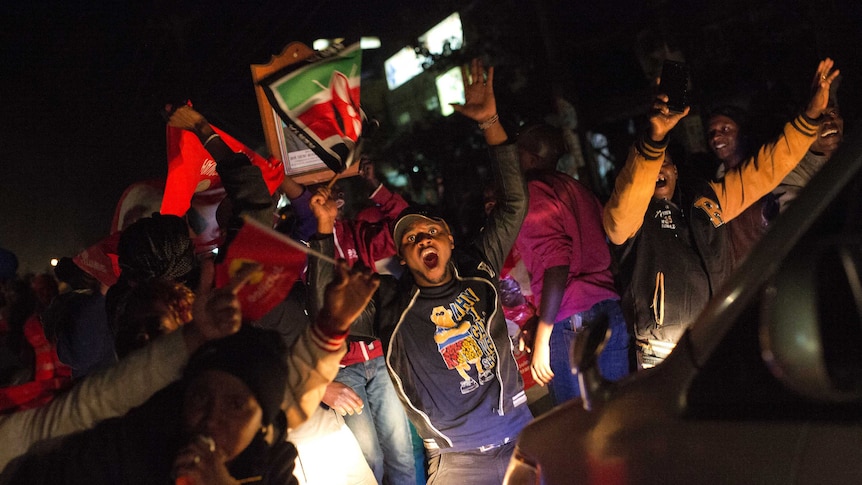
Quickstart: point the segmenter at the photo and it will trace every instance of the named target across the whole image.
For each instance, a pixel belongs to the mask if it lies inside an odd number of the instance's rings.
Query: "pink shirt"
[[[542,276],[547,268],[558,266],[568,266],[569,270],[565,293],[554,322],[560,321],[574,314],[587,310],[597,303],[609,299],[619,300],[611,271],[611,257],[602,224],[602,205],[590,190],[568,175],[559,173],[542,175],[539,180],[532,180],[528,183],[529,195],[529,209],[517,240],[516,245],[531,276],[531,287],[537,308],[541,308]]]

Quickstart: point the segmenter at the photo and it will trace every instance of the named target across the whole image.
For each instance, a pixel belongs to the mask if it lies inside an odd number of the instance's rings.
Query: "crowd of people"
[[[668,149],[673,129],[690,111],[669,111],[665,94],[655,96],[645,132],[633,143],[609,201],[603,204],[588,187],[556,167],[568,149],[560,129],[542,123],[509,131],[501,123],[494,92],[494,69],[476,60],[463,69],[465,101],[453,109],[476,123],[488,147],[489,164],[484,226],[474,241],[456,241],[448,221],[426,207],[414,207],[378,179],[372,160],[360,157],[360,175],[368,204],[346,219],[344,191],[337,185],[302,186],[287,176],[274,195],[246,155],[234,152],[192,106],[165,107],[169,126],[193,132],[214,161],[226,193],[217,214],[221,235],[218,256],[196,250],[186,218],[155,213],[124,224],[116,248],[119,276],[110,286],[65,257],[52,275],[19,275],[15,254],[0,250],[0,483],[145,483],[210,484],[264,483],[501,484],[520,430],[535,417],[524,387],[525,377],[547,388],[553,405],[581,395],[571,364],[573,343],[582,329],[605,322],[609,330],[598,365],[605,379],[616,380],[661,363],[719,286],[811,178],[839,148],[844,128],[835,93],[839,72],[827,58],[817,65],[809,101],[773,140],[757,148],[747,143],[745,111],[729,105],[711,111],[704,131],[718,171],[707,179],[685,173],[677,152]],[[214,270],[247,220],[259,221],[308,246],[306,268],[281,303],[257,320],[246,317],[237,294],[261,269],[254,261],[235,268],[227,284],[215,285]],[[275,217],[275,194],[290,199],[291,219]],[[514,355],[519,346],[530,352],[528,369],[520,369]]]

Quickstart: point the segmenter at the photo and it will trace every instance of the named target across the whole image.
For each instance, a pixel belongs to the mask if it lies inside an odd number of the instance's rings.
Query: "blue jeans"
[[[411,434],[407,418],[387,371],[384,357],[377,357],[365,362],[355,364],[341,368],[335,380],[349,386],[358,394],[365,404],[362,414],[344,416],[345,421],[355,436],[366,459],[378,482],[391,485],[416,484],[416,473]]]
[[[515,448],[515,440],[506,444],[484,452],[478,451],[450,452],[428,451],[428,485],[498,485],[502,483],[510,460]]]
[[[608,320],[608,327],[612,333],[610,338],[598,359],[599,368],[603,377],[614,382],[629,374],[629,350],[630,340],[625,320],[618,300],[605,300],[596,304],[588,310],[576,314],[565,320],[555,323],[549,342],[550,364],[554,377],[548,385],[549,394],[555,406],[580,395],[577,375],[572,373],[572,353],[577,329],[574,321],[580,320],[582,327],[588,327],[603,320]]]

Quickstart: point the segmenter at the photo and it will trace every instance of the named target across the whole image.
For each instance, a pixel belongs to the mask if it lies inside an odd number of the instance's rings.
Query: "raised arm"
[[[491,66],[486,71],[480,59],[473,59],[470,70],[462,67],[465,91],[465,104],[452,104],[455,110],[478,123],[491,150],[492,163],[491,168],[495,184],[499,189],[499,198],[479,242],[481,250],[498,271],[502,265],[516,239],[527,210],[527,195],[526,186],[519,166],[517,149],[514,144],[507,144],[508,136],[500,123],[493,88],[494,70]]]
[[[670,112],[667,105],[668,97],[661,93],[655,99],[649,119],[649,130],[630,149],[625,165],[616,178],[614,190],[603,211],[603,225],[610,241],[618,246],[633,237],[641,227],[645,213],[654,193],[656,180],[664,159],[665,149],[668,142],[668,134],[689,111],[689,106],[681,113]]]
[[[170,115],[167,125],[189,131],[195,134],[216,162],[216,168],[231,204],[231,213],[235,218],[229,229],[231,233],[236,232],[240,226],[238,217],[245,213],[266,225],[271,227],[272,221],[273,201],[259,168],[252,164],[245,154],[235,152],[226,144],[202,115],[189,106],[180,106]]]
[[[814,75],[814,90],[812,96],[803,112],[787,123],[777,139],[760,147],[756,154],[728,172],[722,180],[712,183],[722,210],[722,214],[725,221],[731,220],[753,203],[774,189],[793,169],[804,156],[815,139],[818,126],[828,105],[830,85],[841,72],[834,68],[834,62],[828,58],[819,62]]]
[[[389,190],[376,176],[375,164],[369,158],[364,158],[360,160],[359,171],[359,175],[365,182],[370,191],[369,197],[379,208],[383,218],[383,221],[388,223],[395,220],[409,205],[400,195]]]
[[[493,146],[503,144],[508,140],[508,136],[500,123],[493,89],[494,67],[489,67],[486,71],[481,60],[477,58],[472,60],[471,66],[469,70],[463,65],[461,69],[465,95],[465,104],[454,103],[450,106],[456,111],[477,122],[484,133],[485,139],[489,146]]]
[[[338,365],[346,350],[345,342],[350,327],[365,310],[379,284],[378,276],[367,273],[349,271],[345,264],[340,264],[333,268],[334,277],[324,288],[322,302],[312,324],[291,349],[288,365],[290,370],[285,406],[289,427],[296,427],[307,419],[323,399],[327,386],[335,377],[338,371]],[[325,262],[321,264],[331,265]]]

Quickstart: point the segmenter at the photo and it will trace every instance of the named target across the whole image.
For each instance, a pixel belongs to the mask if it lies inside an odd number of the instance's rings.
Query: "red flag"
[[[164,214],[184,215],[189,209],[192,197],[196,193],[222,186],[216,170],[216,163],[197,137],[190,131],[167,126],[167,146],[168,172],[165,193],[160,212]],[[211,127],[233,151],[244,153],[252,163],[260,168],[270,193],[274,193],[284,178],[284,168],[282,162],[272,157],[264,158],[253,150],[215,126]]]
[[[118,263],[117,249],[121,232],[115,232],[73,257],[73,262],[84,271],[94,277],[103,284],[107,286],[111,286],[115,284],[120,274],[120,269]]]
[[[150,217],[152,213],[159,212],[165,189],[165,180],[144,180],[129,185],[121,196],[116,206],[114,215],[110,230],[110,234],[121,231],[142,217]]]
[[[224,261],[217,266],[216,281],[218,287],[224,287],[233,275],[246,263],[258,263],[262,265],[261,270],[254,274],[238,295],[241,303],[244,317],[253,320],[259,319],[285,299],[292,287],[299,278],[306,263],[306,253],[294,246],[300,244],[277,232],[249,218],[245,218],[245,223],[228,247]]]

